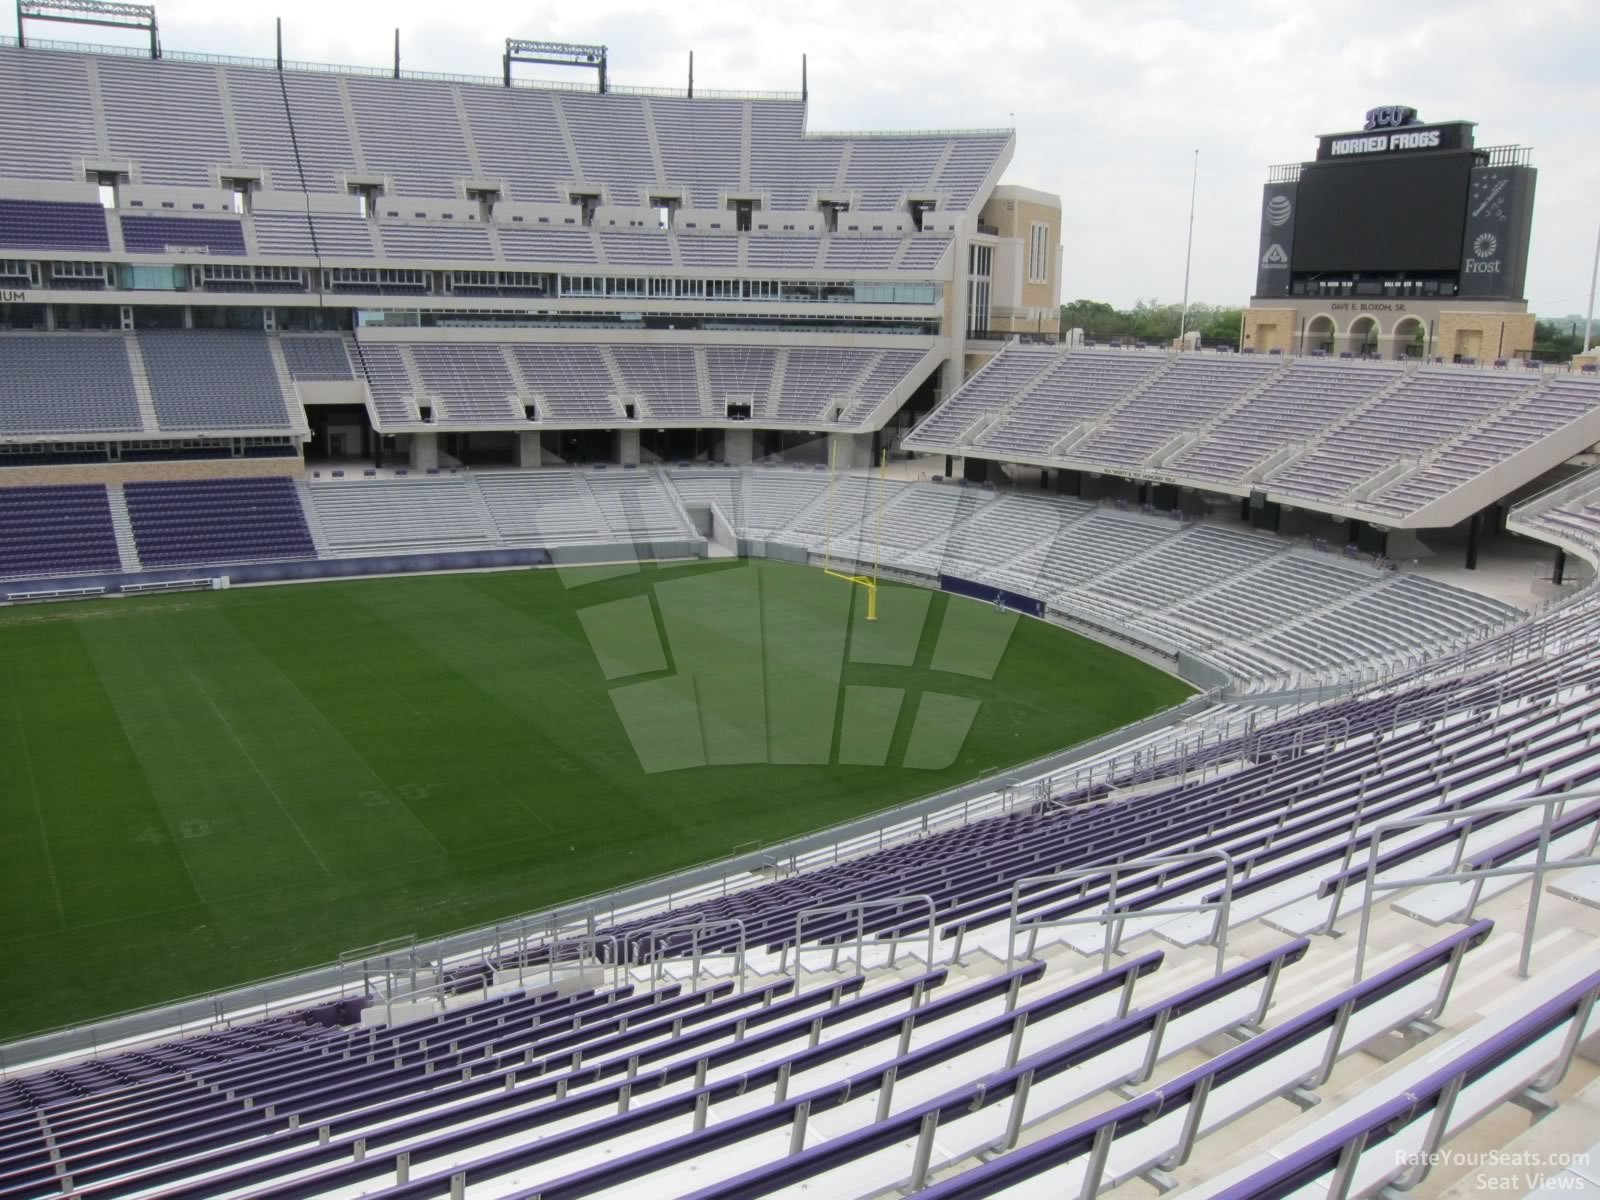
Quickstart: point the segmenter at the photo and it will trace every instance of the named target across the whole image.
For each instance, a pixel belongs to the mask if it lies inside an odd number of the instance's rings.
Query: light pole
[[[1198,161],[1199,150],[1195,148],[1194,155],[1191,189],[1191,202],[1189,214],[1182,307],[1180,319],[1179,339],[1180,347],[1187,328],[1187,316],[1189,305],[1189,297],[1195,205],[1197,189]]]
[[[1597,232],[1596,249],[1591,275],[1591,285],[1585,323],[1585,334],[1582,353],[1587,354],[1591,345],[1591,331],[1593,323],[1596,295],[1596,280],[1600,275],[1600,232]]]

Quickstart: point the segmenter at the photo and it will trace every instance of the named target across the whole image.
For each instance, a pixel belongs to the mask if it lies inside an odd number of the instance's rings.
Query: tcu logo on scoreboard
[[[1375,107],[1365,113],[1365,131],[1397,128],[1419,123],[1417,111],[1412,107],[1391,105]]]

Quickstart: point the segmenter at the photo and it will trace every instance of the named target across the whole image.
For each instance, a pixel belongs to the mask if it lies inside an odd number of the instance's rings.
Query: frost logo
[[[1266,221],[1273,227],[1281,227],[1286,224],[1292,215],[1292,205],[1287,196],[1279,194],[1272,197],[1268,202],[1266,208]]]
[[[1471,247],[1472,255],[1464,264],[1464,273],[1469,274],[1501,274],[1501,262],[1497,259],[1498,243],[1497,238],[1491,233],[1486,232],[1479,235],[1473,242]]]
[[[1289,262],[1288,254],[1279,243],[1272,243],[1263,256],[1261,262],[1262,269],[1277,270],[1287,269]]]
[[[1017,615],[915,588],[880,591],[878,621],[865,622],[865,593],[823,575],[748,561],[725,569],[673,577],[670,570],[638,574],[635,594],[578,609],[579,619],[619,720],[645,773],[739,764],[886,766],[938,770],[955,764],[982,703],[962,683],[993,678],[1018,620]]]

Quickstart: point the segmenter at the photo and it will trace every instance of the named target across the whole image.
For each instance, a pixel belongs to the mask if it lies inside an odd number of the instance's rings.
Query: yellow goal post
[[[833,556],[833,534],[840,472],[837,461],[837,443],[830,440],[828,488],[824,537],[824,573],[865,589],[867,596],[867,621],[877,620],[877,609],[883,517],[885,507],[887,450],[881,450],[877,466],[876,511],[870,574],[861,573],[859,568],[863,565],[858,558],[851,560],[857,568],[854,572],[835,568]],[[858,531],[856,542],[859,550],[861,539]]]

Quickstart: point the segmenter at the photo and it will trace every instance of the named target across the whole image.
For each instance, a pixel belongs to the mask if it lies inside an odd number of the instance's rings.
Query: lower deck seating
[[[131,483],[123,487],[140,561],[147,567],[171,566],[317,557],[302,505],[296,480],[283,477]]]
[[[371,479],[310,483],[309,492],[317,520],[330,552],[336,555],[378,554],[481,547],[492,543],[492,535],[466,479],[457,477],[413,479]]]
[[[0,488],[0,577],[46,576],[118,571],[120,562],[106,489],[102,484]]]
[[[546,546],[568,544],[602,543],[610,540],[608,527],[579,474],[565,471],[540,471],[536,472],[501,472],[482,475],[475,480],[488,508],[496,533],[507,542]]]

